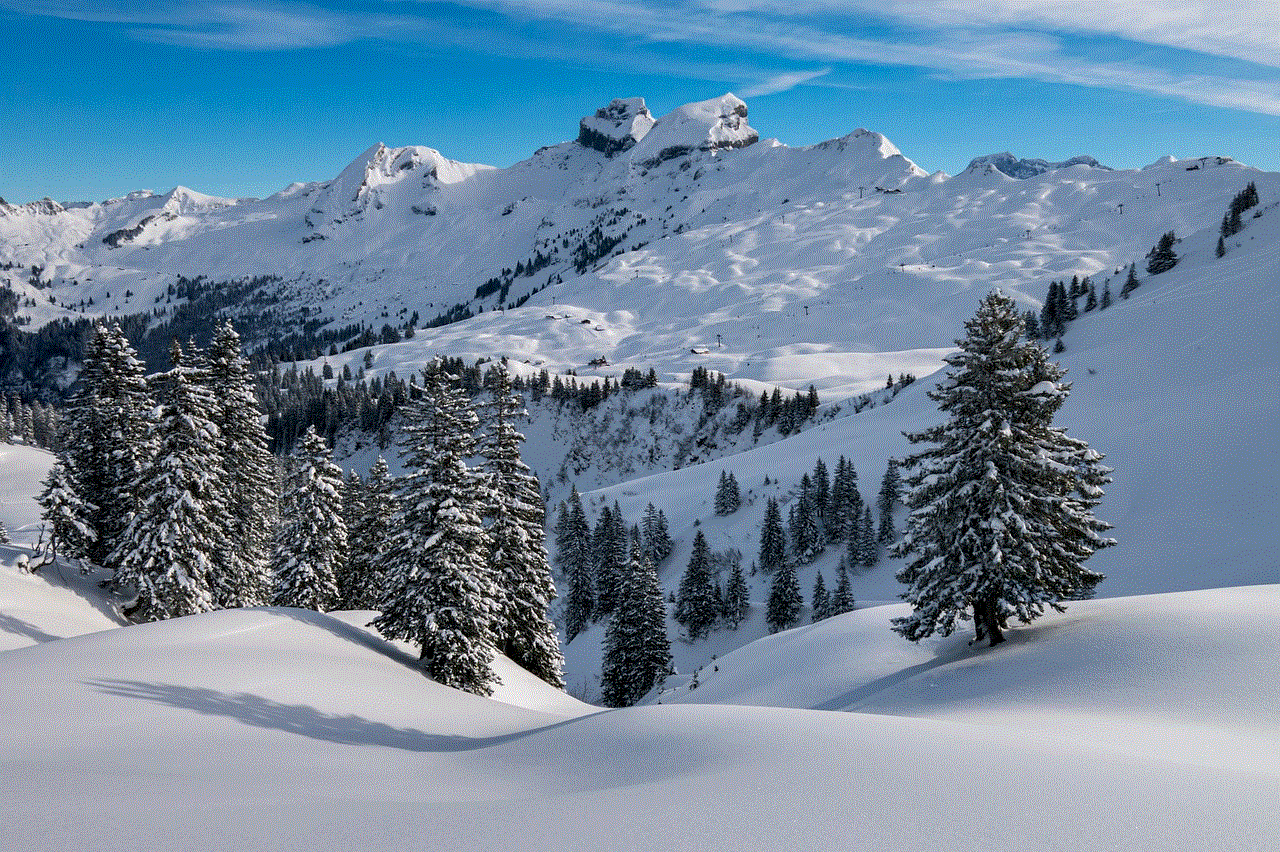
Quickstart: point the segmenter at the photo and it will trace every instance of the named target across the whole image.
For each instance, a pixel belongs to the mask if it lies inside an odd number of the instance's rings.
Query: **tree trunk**
[[[989,642],[989,648],[1001,643],[1005,640],[1002,628],[1002,619],[999,615],[999,609],[995,597],[986,597],[977,603],[975,611],[975,622],[981,625],[980,638],[987,638]]]

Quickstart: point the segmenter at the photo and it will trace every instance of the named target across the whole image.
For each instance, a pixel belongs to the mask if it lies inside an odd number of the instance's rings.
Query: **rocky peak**
[[[610,156],[632,147],[647,134],[655,122],[642,97],[613,99],[608,106],[598,109],[593,115],[582,118],[577,142],[582,146],[591,148]]]
[[[973,159],[965,171],[988,171],[994,169],[1012,178],[1021,180],[1051,171],[1078,165],[1085,165],[1091,168],[1109,169],[1092,157],[1081,155],[1062,162],[1050,162],[1040,159],[1029,159],[1019,158],[1007,151]]]

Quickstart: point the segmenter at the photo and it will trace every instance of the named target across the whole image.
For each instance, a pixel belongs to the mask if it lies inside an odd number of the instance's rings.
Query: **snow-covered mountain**
[[[881,135],[864,130],[804,149],[759,139],[740,100],[728,95],[653,118],[640,98],[617,100],[582,119],[576,136],[506,170],[458,163],[429,148],[374,146],[331,182],[294,185],[267,199],[217,199],[183,188],[98,203],[0,205],[0,279],[16,292],[27,329],[61,316],[173,311],[176,279],[262,277],[226,310],[285,332],[305,321],[376,328],[421,318],[414,338],[314,359],[309,366],[405,376],[439,352],[471,360],[506,356],[521,373],[577,371],[579,381],[655,368],[659,387],[615,395],[586,413],[532,403],[525,454],[556,502],[576,483],[591,517],[615,501],[632,522],[652,503],[667,516],[676,547],[659,569],[666,590],[675,589],[698,531],[715,551],[755,558],[766,499],[788,500],[817,459],[850,458],[871,500],[887,459],[910,451],[903,434],[938,422],[931,377],[984,293],[997,286],[1038,310],[1049,282],[1087,276],[1116,300],[1070,322],[1058,354],[1074,387],[1056,422],[1106,455],[1115,477],[1097,511],[1120,541],[1088,563],[1107,575],[1095,599],[1014,631],[999,649],[971,648],[961,636],[909,644],[889,631],[899,590],[892,558],[852,578],[858,611],[768,637],[763,616],[767,577],[750,577],[753,611],[743,625],[691,643],[670,621],[676,675],[643,707],[597,714],[499,659],[504,688],[490,701],[424,681],[403,649],[366,631],[370,613],[227,611],[129,627],[90,576],[18,568],[41,532],[34,496],[52,458],[29,447],[0,445],[0,517],[16,541],[0,552],[0,724],[7,812],[0,833],[5,849],[108,848],[125,835],[148,848],[346,848],[373,845],[466,848],[853,848],[983,846],[1078,849],[1264,848],[1277,831],[1276,620],[1280,398],[1273,373],[1280,360],[1280,178],[1221,157],[1163,158],[1140,170],[1109,170],[1084,157],[1058,164],[993,154],[955,176],[923,172]],[[730,433],[730,409],[709,416],[682,384],[698,366],[722,373],[752,392],[817,386],[822,414],[797,435]],[[571,693],[596,698],[604,624],[593,624],[565,647]],[[1252,180],[1261,200],[1218,254],[1219,225],[1233,196]],[[338,444],[345,465],[363,472],[381,449],[365,434],[345,434]],[[1177,267],[1148,276],[1143,257],[1167,230],[1176,232]],[[743,508],[719,517],[711,506],[721,470],[742,483]],[[806,599],[819,571],[831,586],[839,553],[834,547],[798,572]],[[421,324],[458,306],[475,317],[425,330]],[[1137,262],[1139,288],[1120,299],[1125,267]],[[884,379],[906,372],[923,379],[891,394]],[[875,407],[855,408],[845,397],[877,391]]]
[[[1141,170],[1108,170],[1086,157],[1053,164],[1001,154],[979,159],[960,175],[926,174],[880,134],[863,130],[812,147],[792,148],[758,135],[741,100],[729,94],[653,119],[641,98],[617,100],[581,120],[576,139],[549,146],[505,170],[457,162],[430,148],[373,146],[327,183],[294,184],[267,199],[219,199],[178,187],[162,195],[142,192],[100,203],[0,205],[0,284],[17,292],[29,329],[58,316],[148,313],[161,323],[184,296],[172,288],[180,276],[217,281],[259,276],[262,283],[242,290],[224,310],[254,322],[256,338],[358,325],[373,329],[510,308],[500,320],[471,326],[487,336],[484,353],[527,357],[548,338],[559,338],[550,367],[579,367],[600,354],[677,378],[693,369],[689,349],[714,350],[701,363],[737,378],[791,384],[813,380],[843,394],[882,379],[885,352],[910,369],[936,360],[977,295],[998,284],[1036,308],[1050,279],[1108,273],[1141,257],[1169,229],[1180,237],[1216,226],[1229,199],[1250,179],[1270,198],[1280,180],[1225,158],[1162,159]],[[855,374],[812,375],[813,355],[837,351],[864,363]],[[569,314],[585,323],[581,329],[549,329],[545,316]]]

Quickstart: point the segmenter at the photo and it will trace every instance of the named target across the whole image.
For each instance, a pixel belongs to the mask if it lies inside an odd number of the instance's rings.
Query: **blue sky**
[[[922,168],[957,173],[975,156],[1001,151],[1053,160],[1086,153],[1113,167],[1136,168],[1163,156],[1226,155],[1266,170],[1280,170],[1280,47],[1276,1],[1233,3],[1068,0],[815,0],[806,4],[768,0],[473,0],[456,3],[380,1],[255,3],[230,0],[0,0],[0,43],[6,44],[6,69],[0,88],[8,119],[0,154],[0,195],[14,203],[41,198],[100,200],[138,189],[164,191],[179,183],[216,196],[266,196],[291,182],[330,179],[372,143],[428,145],[455,159],[507,166],[542,146],[575,137],[578,119],[615,97],[644,96],[656,117],[683,103],[733,92],[747,101],[753,127],[792,146],[814,143],[864,127],[883,133]]]

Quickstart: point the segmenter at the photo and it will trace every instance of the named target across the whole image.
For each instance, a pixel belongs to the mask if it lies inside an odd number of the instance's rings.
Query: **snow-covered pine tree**
[[[821,458],[817,458],[811,479],[812,483],[812,500],[817,523],[823,530],[820,542],[825,543],[825,525],[829,518],[831,483],[827,467]]]
[[[295,607],[323,612],[337,608],[341,602],[337,579],[347,555],[348,535],[342,516],[342,498],[343,478],[341,469],[332,462],[327,444],[312,425],[305,433],[293,460],[282,497],[281,523],[276,539],[272,563],[274,579],[273,603],[277,606]]]
[[[746,619],[750,610],[750,590],[748,586],[740,563],[735,563],[732,568],[724,591],[723,610],[722,616],[732,630],[737,630],[742,621]]]
[[[1101,455],[1050,422],[1070,391],[1061,370],[1038,344],[1022,339],[1020,320],[1013,300],[994,290],[983,299],[955,353],[947,358],[948,375],[930,394],[949,421],[908,437],[912,443],[933,445],[906,458],[909,514],[905,534],[894,553],[909,560],[896,577],[908,587],[901,597],[913,605],[913,614],[894,620],[894,630],[912,641],[937,633],[951,635],[958,620],[974,619],[977,638],[997,645],[1010,616],[1026,624],[1050,608],[1063,611],[1062,601],[1089,597],[1103,576],[1084,567],[1083,562],[1097,549],[1115,543],[1100,534],[1110,527],[1091,513],[1109,479]]]
[[[811,620],[815,623],[825,619],[830,616],[831,602],[830,596],[826,588],[824,578],[820,570],[816,576],[811,599]]]
[[[1153,275],[1165,272],[1175,267],[1179,259],[1174,250],[1174,246],[1177,240],[1174,231],[1163,233],[1160,239],[1147,255],[1147,271]]]
[[[670,553],[673,547],[673,543],[668,530],[668,524],[665,514],[651,503],[646,506],[642,529],[645,554],[654,566],[660,565]]]
[[[1120,291],[1120,297],[1123,299],[1128,299],[1131,292],[1137,289],[1140,283],[1136,274],[1136,265],[1131,263],[1128,269],[1126,280]]]
[[[879,513],[879,523],[877,540],[880,544],[887,545],[893,542],[896,538],[897,533],[893,522],[893,510],[899,499],[899,491],[901,483],[901,477],[897,460],[891,457],[888,461],[877,498],[877,505]]]
[[[656,571],[639,547],[635,547],[623,578],[622,591],[617,608],[613,614],[606,633],[601,681],[602,699],[607,706],[619,707],[633,705],[664,680],[671,671],[670,643],[666,633],[666,609]]]
[[[760,549],[757,563],[760,570],[767,574],[773,574],[787,562],[787,542],[777,501],[771,497],[767,503],[761,533]]]
[[[495,628],[500,612],[500,594],[488,562],[490,543],[479,513],[493,502],[479,473],[464,462],[476,451],[477,417],[474,404],[437,361],[423,371],[423,393],[403,408],[404,461],[409,472],[398,480],[399,511],[387,556],[386,577],[373,626],[386,637],[418,644],[424,672],[443,684],[484,696],[490,694],[497,679],[491,666],[495,655]]]
[[[596,587],[594,575],[594,556],[590,545],[591,533],[580,497],[575,486],[566,505],[562,508],[560,521],[557,526],[557,543],[556,566],[567,586],[563,616],[566,643],[571,642],[581,630],[591,622],[595,609]]]
[[[678,588],[674,619],[686,629],[690,638],[696,640],[703,638],[717,620],[718,614],[715,598],[716,591],[710,573],[710,551],[703,533],[700,529],[695,535],[691,556]]]
[[[360,548],[357,538],[357,532],[365,508],[364,501],[365,485],[358,472],[352,470],[347,473],[341,490],[342,518],[348,532],[348,545],[347,556],[338,570],[336,578],[339,600],[339,608],[346,610],[362,609],[355,604],[359,596],[360,581],[357,572],[357,552]]]
[[[595,601],[591,618],[597,621],[607,617],[615,609],[620,592],[621,578],[628,559],[629,547],[629,534],[620,508],[616,501],[612,508],[606,505],[602,509],[591,538],[591,549],[594,562]]]
[[[806,474],[797,500],[792,506],[789,520],[792,560],[797,564],[809,564],[823,551],[825,543],[812,497],[812,487]]]
[[[176,340],[171,349],[172,368],[158,379],[159,411],[147,442],[155,451],[142,467],[133,487],[136,511],[118,539],[107,563],[114,568],[117,588],[132,589],[137,597],[124,611],[135,622],[153,621],[212,610],[217,605],[209,583],[224,545],[229,518],[219,434],[210,416],[216,404],[211,394],[200,382],[198,372],[189,367]]]
[[[777,632],[788,628],[796,624],[803,606],[803,600],[794,568],[790,563],[785,563],[774,575],[767,606],[766,617],[770,632]]]
[[[879,552],[876,534],[872,518],[872,513],[870,505],[865,505],[859,527],[858,537],[860,545],[860,564],[866,568],[872,567],[878,562]]]
[[[563,658],[556,629],[548,616],[548,606],[557,597],[545,544],[545,513],[538,479],[521,457],[520,447],[525,438],[516,428],[517,418],[526,414],[521,398],[513,393],[509,373],[501,366],[493,372],[492,387],[493,399],[488,408],[480,449],[486,460],[492,495],[488,533],[491,544],[489,561],[500,592],[500,616],[496,633],[499,649],[515,662],[554,687],[563,688]]]
[[[846,559],[842,556],[837,569],[837,584],[831,595],[829,607],[829,614],[833,616],[852,611],[855,607],[855,601],[851,586]]]
[[[268,441],[247,360],[242,354],[239,336],[229,321],[217,326],[205,359],[206,379],[216,401],[212,418],[219,431],[230,523],[224,550],[217,561],[225,576],[210,578],[216,606],[222,608],[264,605],[271,599],[272,583],[269,563],[273,542],[275,460],[268,448]]]
[[[83,501],[80,508],[90,513],[79,520],[95,534],[86,544],[86,557],[92,562],[107,567],[111,553],[118,548],[122,533],[137,509],[139,473],[154,451],[147,443],[152,436],[152,403],[147,390],[145,369],[119,326],[97,326],[86,346],[79,380],[80,388],[74,395],[64,418],[63,462]]]
[[[735,512],[741,507],[741,498],[739,484],[731,472],[722,471],[714,500],[714,510],[717,515],[724,516]]]
[[[41,565],[59,559],[83,559],[87,557],[90,545],[97,533],[89,524],[96,508],[86,505],[74,480],[74,476],[62,457],[55,461],[43,483],[44,488],[37,498],[48,533],[47,549],[42,555]]]
[[[353,509],[353,519],[348,528],[348,556],[338,575],[338,584],[344,607],[350,609],[375,609],[380,596],[385,576],[385,560],[397,511],[395,485],[384,457],[379,456],[371,466],[359,489],[359,499]]]

